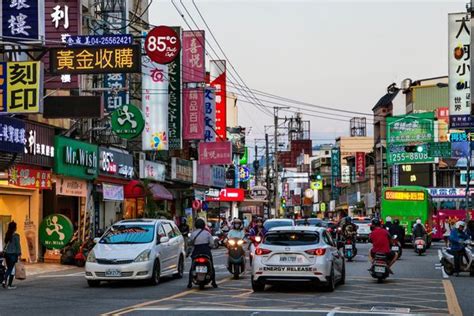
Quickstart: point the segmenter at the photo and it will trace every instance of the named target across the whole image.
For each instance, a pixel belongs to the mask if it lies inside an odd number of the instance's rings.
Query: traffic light
[[[284,197],[282,197],[280,203],[281,208],[286,208],[286,198]]]
[[[405,146],[405,152],[416,152],[420,153],[423,152],[424,149],[422,145],[412,145],[408,146]]]
[[[322,180],[322,175],[320,174],[314,174],[310,176],[310,179],[313,181],[318,181]]]

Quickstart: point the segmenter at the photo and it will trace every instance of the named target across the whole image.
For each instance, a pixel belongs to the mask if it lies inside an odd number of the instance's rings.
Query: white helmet
[[[466,226],[464,221],[458,221],[457,223],[456,221],[455,228],[458,229],[462,226],[463,227],[464,227]]]
[[[389,216],[387,216],[385,220],[387,222],[391,222],[392,220],[393,219]]]
[[[422,223],[421,219],[417,219],[416,222],[416,224],[422,224]]]

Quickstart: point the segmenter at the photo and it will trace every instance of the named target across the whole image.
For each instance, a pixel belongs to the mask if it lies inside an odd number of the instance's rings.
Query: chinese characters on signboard
[[[448,31],[449,37],[448,51],[449,65],[449,102],[450,128],[465,128],[474,127],[474,123],[470,119],[471,112],[470,79],[471,74],[470,65],[470,33],[471,25],[469,16],[465,13],[454,13],[449,15],[449,27]]]
[[[0,62],[0,112],[17,113],[37,113],[42,111],[43,99],[43,68],[41,62],[30,61],[32,62]]]
[[[216,118],[215,105],[215,89],[211,87],[207,87],[205,90],[205,94],[204,98],[205,104],[204,125],[205,123],[204,138],[204,142],[215,142],[216,138],[215,127]]]
[[[111,148],[99,147],[99,174],[118,178],[129,179],[133,178],[133,156],[129,154],[121,152],[117,150]]]
[[[210,60],[210,74],[211,86],[215,88],[215,108],[216,114],[215,123],[216,141],[226,141],[226,132],[227,125],[226,114],[226,62],[223,60]]]
[[[168,75],[168,65],[163,65],[155,63],[146,56],[142,56],[142,106],[145,122],[145,127],[142,136],[142,150],[168,150],[168,101],[168,88],[169,84]]]
[[[24,154],[21,159],[21,163],[31,165],[35,165],[52,168],[53,167],[55,150],[54,149],[54,138],[55,132],[53,127],[47,126],[33,122],[25,121],[25,136],[24,142],[25,146],[24,150]]]
[[[199,160],[199,164],[204,165],[208,164],[211,165],[223,165],[232,164],[232,143],[228,141],[224,142],[201,142],[198,144]]]
[[[340,149],[338,148],[335,148],[331,149],[331,193],[332,199],[337,199],[339,195],[339,187],[338,189],[337,184],[339,181],[341,176],[340,155]]]
[[[166,167],[164,163],[148,161],[149,160],[140,160],[139,163],[139,175],[140,179],[147,179],[164,182],[165,181],[166,171]]]
[[[1,25],[2,29],[0,35],[4,37],[20,38],[22,39],[37,40],[44,36],[44,25],[41,20],[41,1],[35,0],[2,0],[2,21]]]
[[[29,188],[42,189],[51,189],[52,185],[52,176],[51,171],[34,169],[28,167],[22,166],[14,166],[9,169],[9,183],[14,185]]]
[[[50,71],[54,74],[91,74],[115,72],[121,72],[125,73],[130,72],[141,72],[141,49],[137,44],[132,46],[98,47],[84,47],[62,48],[55,48],[50,50]]]
[[[359,181],[365,181],[366,165],[365,153],[363,152],[357,152],[356,155],[356,180]]]
[[[173,61],[168,64],[169,82],[169,89],[168,91],[169,95],[168,118],[168,135],[169,149],[174,150],[181,149],[182,145],[181,130],[181,63],[181,53],[179,50],[177,57]],[[180,37],[181,31],[181,27],[173,27],[173,29]]]
[[[15,153],[24,153],[25,125],[24,121],[4,116],[0,116],[0,151]]]
[[[182,45],[183,55],[182,59],[183,75],[183,83],[196,82],[205,82],[205,57],[204,52],[205,38],[204,31],[183,31],[182,38]]]
[[[194,89],[183,89],[183,139],[188,140],[200,140],[204,138],[204,94],[202,88],[198,88]]]

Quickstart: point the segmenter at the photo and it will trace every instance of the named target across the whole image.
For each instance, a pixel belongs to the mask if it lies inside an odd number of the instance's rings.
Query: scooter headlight
[[[230,239],[229,242],[228,240],[229,245],[234,246],[235,244],[235,240]]]
[[[242,240],[238,240],[237,245],[240,245],[238,246],[243,245],[244,241]]]

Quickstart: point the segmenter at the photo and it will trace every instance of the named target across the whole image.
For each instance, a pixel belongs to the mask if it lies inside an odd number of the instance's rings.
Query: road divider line
[[[120,309],[105,313],[101,314],[101,316],[122,315],[147,306],[165,301],[171,300],[185,296],[194,293],[198,291],[196,288],[194,288],[176,294],[174,295],[157,300],[149,301],[122,308]],[[231,278],[229,277],[216,282],[219,285],[227,281],[231,280]]]
[[[450,280],[442,280],[443,284],[447,301],[449,314],[455,316],[461,316],[463,315],[462,310],[457,299],[457,297],[453,286]]]

